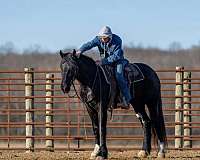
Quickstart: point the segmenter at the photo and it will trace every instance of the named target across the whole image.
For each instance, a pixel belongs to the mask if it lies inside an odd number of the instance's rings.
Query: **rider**
[[[84,44],[78,49],[76,53],[78,57],[79,56],[84,52],[94,47],[98,47],[100,54],[100,55],[102,58],[100,63],[101,65],[105,65],[114,64],[115,68],[115,73],[118,84],[121,92],[123,96],[123,103],[125,107],[128,107],[131,99],[130,89],[129,91],[128,83],[125,77],[124,76],[124,68],[125,66],[128,62],[129,61],[125,59],[124,56],[122,48],[122,41],[120,37],[115,34],[113,34],[109,26],[104,26],[100,31],[96,37],[92,40]]]

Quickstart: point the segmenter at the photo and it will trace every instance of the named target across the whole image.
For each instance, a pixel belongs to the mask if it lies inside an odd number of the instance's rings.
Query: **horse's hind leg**
[[[145,110],[145,105],[135,105],[134,109],[136,113],[137,118],[139,119],[143,128],[143,131],[144,137],[142,149],[138,154],[139,157],[143,158],[147,157],[148,154],[149,156],[151,149],[151,122]]]
[[[93,152],[91,154],[90,158],[91,160],[96,158],[99,151],[100,146],[99,131],[98,115],[98,112],[94,108],[89,105],[91,104],[87,104],[86,107],[91,120],[92,121],[93,131],[95,138],[95,146]]]
[[[159,141],[159,146],[158,157],[164,158],[165,156],[165,145],[167,142],[166,135],[166,131],[165,126],[163,113],[162,108],[162,104],[160,96],[158,96],[158,98],[153,101],[152,102],[147,104],[151,120],[152,124],[152,128],[155,129],[156,135]]]

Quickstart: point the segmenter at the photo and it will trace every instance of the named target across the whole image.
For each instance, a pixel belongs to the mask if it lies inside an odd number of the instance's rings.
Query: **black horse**
[[[91,154],[91,159],[107,159],[108,153],[106,142],[107,111],[113,103],[113,102],[117,94],[110,94],[116,92],[117,86],[116,81],[111,81],[111,83],[108,83],[108,78],[106,78],[104,70],[105,67],[97,65],[93,59],[84,55],[76,56],[75,51],[72,53],[64,53],[60,50],[60,55],[62,58],[60,65],[62,73],[62,77],[61,88],[64,93],[68,93],[72,84],[75,79],[79,81],[81,85],[81,98],[84,102],[92,122],[95,139],[95,146],[94,150]],[[135,96],[134,100],[130,102],[135,111],[137,116],[141,123],[144,131],[144,137],[142,149],[138,154],[139,157],[145,157],[150,154],[151,148],[151,131],[153,130],[154,135],[158,138],[159,148],[158,153],[158,157],[164,157],[165,153],[164,151],[166,143],[166,133],[163,114],[162,109],[161,94],[160,89],[160,81],[155,71],[145,64],[137,63],[136,65],[139,67],[145,77],[144,80],[137,82],[130,86],[131,91],[134,85]],[[93,102],[89,101],[87,96],[86,96],[88,92],[92,92],[93,98]],[[145,110],[145,104],[147,106],[149,113],[149,117]]]

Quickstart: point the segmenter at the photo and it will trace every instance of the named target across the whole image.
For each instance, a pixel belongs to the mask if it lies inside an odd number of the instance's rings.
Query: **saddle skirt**
[[[144,76],[142,72],[138,66],[138,65],[134,63],[130,63],[126,65],[124,71],[125,76],[129,83],[129,84],[137,82],[144,80]]]

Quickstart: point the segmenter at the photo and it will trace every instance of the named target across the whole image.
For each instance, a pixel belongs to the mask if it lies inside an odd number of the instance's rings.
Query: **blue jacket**
[[[112,39],[107,43],[103,43],[97,35],[93,40],[92,40],[82,45],[79,50],[82,53],[93,48],[94,47],[98,47],[100,52],[104,50],[105,50],[106,54],[104,59],[102,59],[102,64],[111,64],[119,60],[123,60],[124,58],[122,47],[122,41],[120,37],[114,34],[112,34]]]

